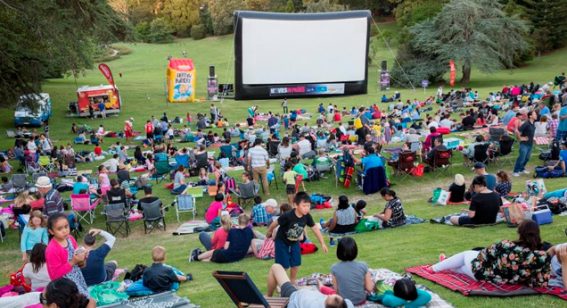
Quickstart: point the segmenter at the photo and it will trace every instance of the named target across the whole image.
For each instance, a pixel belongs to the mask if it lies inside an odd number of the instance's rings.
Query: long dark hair
[[[31,265],[32,263],[32,269],[34,273],[38,273],[42,266],[46,263],[45,252],[45,251],[47,247],[44,243],[38,243],[33,246],[33,247],[31,251],[30,260]]]
[[[532,250],[537,250],[541,248],[542,243],[540,235],[540,231],[539,226],[535,221],[527,219],[521,222],[518,228],[519,240],[514,243],[523,246]]]
[[[56,280],[52,281],[47,285],[45,293],[45,298],[48,305],[55,304],[59,307],[74,308],[85,308],[89,303],[89,299],[79,292],[77,287],[75,283],[71,280],[67,278],[61,278]]]
[[[349,208],[350,206],[349,201],[347,196],[343,195],[341,195],[340,197],[339,195],[338,201],[339,201],[337,209],[339,210],[343,210]]]

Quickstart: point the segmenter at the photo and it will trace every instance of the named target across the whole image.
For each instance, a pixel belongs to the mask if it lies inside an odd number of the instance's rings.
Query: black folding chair
[[[219,283],[237,307],[252,307],[279,308],[287,307],[286,306],[290,298],[276,297],[264,297],[249,276],[244,272],[219,271],[215,271],[212,275]]]
[[[473,164],[478,162],[486,164],[488,163],[490,156],[489,158],[488,152],[489,144],[487,143],[481,143],[483,144],[478,144],[474,147],[473,160]]]
[[[234,190],[230,192],[232,192],[237,196],[238,200],[238,204],[244,208],[245,208],[245,204],[249,201],[254,199],[258,195],[259,189],[259,184],[255,183],[254,181],[250,181],[248,184],[240,183],[236,184],[238,185],[238,192]]]
[[[163,231],[166,231],[166,225],[163,212],[161,199],[160,201],[159,199],[150,203],[146,203],[140,202],[140,206],[142,209],[144,217],[144,230],[145,234],[150,233],[155,229],[163,229]]]
[[[106,228],[108,232],[114,235],[119,233],[126,237],[129,235],[130,230],[128,216],[128,211],[126,205],[123,203],[117,203],[113,204],[109,204],[105,206],[104,211],[106,218]]]

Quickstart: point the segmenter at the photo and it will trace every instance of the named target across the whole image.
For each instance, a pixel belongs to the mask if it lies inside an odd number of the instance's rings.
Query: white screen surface
[[[275,84],[337,82],[359,81],[365,79],[367,48],[367,18],[355,18],[324,20],[278,20],[243,18],[242,23],[242,76],[243,84]]]

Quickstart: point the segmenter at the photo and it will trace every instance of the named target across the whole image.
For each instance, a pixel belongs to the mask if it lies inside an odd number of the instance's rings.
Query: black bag
[[[125,275],[124,280],[129,279],[133,281],[136,281],[142,278],[144,271],[148,267],[142,264],[137,264],[132,270],[127,272]]]
[[[558,214],[562,213],[563,211],[567,210],[567,205],[561,202],[561,200],[557,198],[552,197],[547,200],[546,199],[546,203],[552,213],[557,215]]]
[[[6,237],[6,233],[4,225],[2,221],[0,221],[0,232],[2,236],[2,238]]]

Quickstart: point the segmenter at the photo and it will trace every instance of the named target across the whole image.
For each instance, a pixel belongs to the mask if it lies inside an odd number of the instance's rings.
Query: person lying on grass
[[[541,241],[539,225],[532,220],[523,220],[518,227],[519,240],[515,241],[503,240],[479,251],[470,250],[459,253],[441,261],[429,268],[433,272],[450,271],[463,274],[476,281],[480,280],[500,284],[522,284],[531,287],[546,287],[550,278],[550,259],[546,252],[547,245]]]

